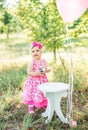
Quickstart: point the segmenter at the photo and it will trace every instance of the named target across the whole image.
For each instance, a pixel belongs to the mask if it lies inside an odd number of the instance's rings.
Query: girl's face
[[[38,48],[40,47],[37,46],[35,48],[34,46],[31,50],[31,53],[32,57],[36,60],[40,60],[41,58],[42,50]]]

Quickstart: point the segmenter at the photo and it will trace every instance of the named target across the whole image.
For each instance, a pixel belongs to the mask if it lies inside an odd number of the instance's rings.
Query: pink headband
[[[40,48],[38,49],[42,49],[43,45],[42,44],[37,42],[33,42],[31,45],[31,49],[34,47],[38,46]]]

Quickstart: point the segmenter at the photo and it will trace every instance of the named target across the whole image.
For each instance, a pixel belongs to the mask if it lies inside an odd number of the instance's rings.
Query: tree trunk
[[[7,25],[7,39],[9,39],[9,25]]]
[[[53,50],[54,58],[54,62],[56,62],[56,50],[55,46]]]

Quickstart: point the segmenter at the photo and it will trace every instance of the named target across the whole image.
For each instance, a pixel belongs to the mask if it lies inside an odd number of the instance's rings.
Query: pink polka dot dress
[[[28,105],[32,105],[38,108],[45,107],[47,106],[47,100],[43,93],[38,89],[38,85],[44,83],[48,82],[48,80],[46,76],[46,74],[41,75],[43,76],[28,76],[28,77],[25,83],[23,90],[22,96],[24,104]],[[33,61],[33,71],[35,71],[35,72],[41,68],[41,66],[42,66],[46,65],[46,61],[44,59],[39,62],[39,63],[34,60]]]

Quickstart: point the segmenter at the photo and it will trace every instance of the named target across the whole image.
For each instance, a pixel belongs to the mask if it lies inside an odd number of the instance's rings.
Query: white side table
[[[67,123],[68,125],[68,122],[66,118],[64,116],[61,110],[61,106],[60,105],[61,99],[62,97],[66,97],[67,95],[67,90],[69,90],[69,84],[64,83],[60,82],[52,82],[50,83],[51,82],[48,83],[40,84],[38,87],[40,91],[42,91],[45,95],[47,97],[48,101],[47,107],[45,112],[43,113],[42,114],[43,117],[47,117],[46,122],[47,123],[51,121],[54,111],[55,111],[57,115],[63,123]]]

